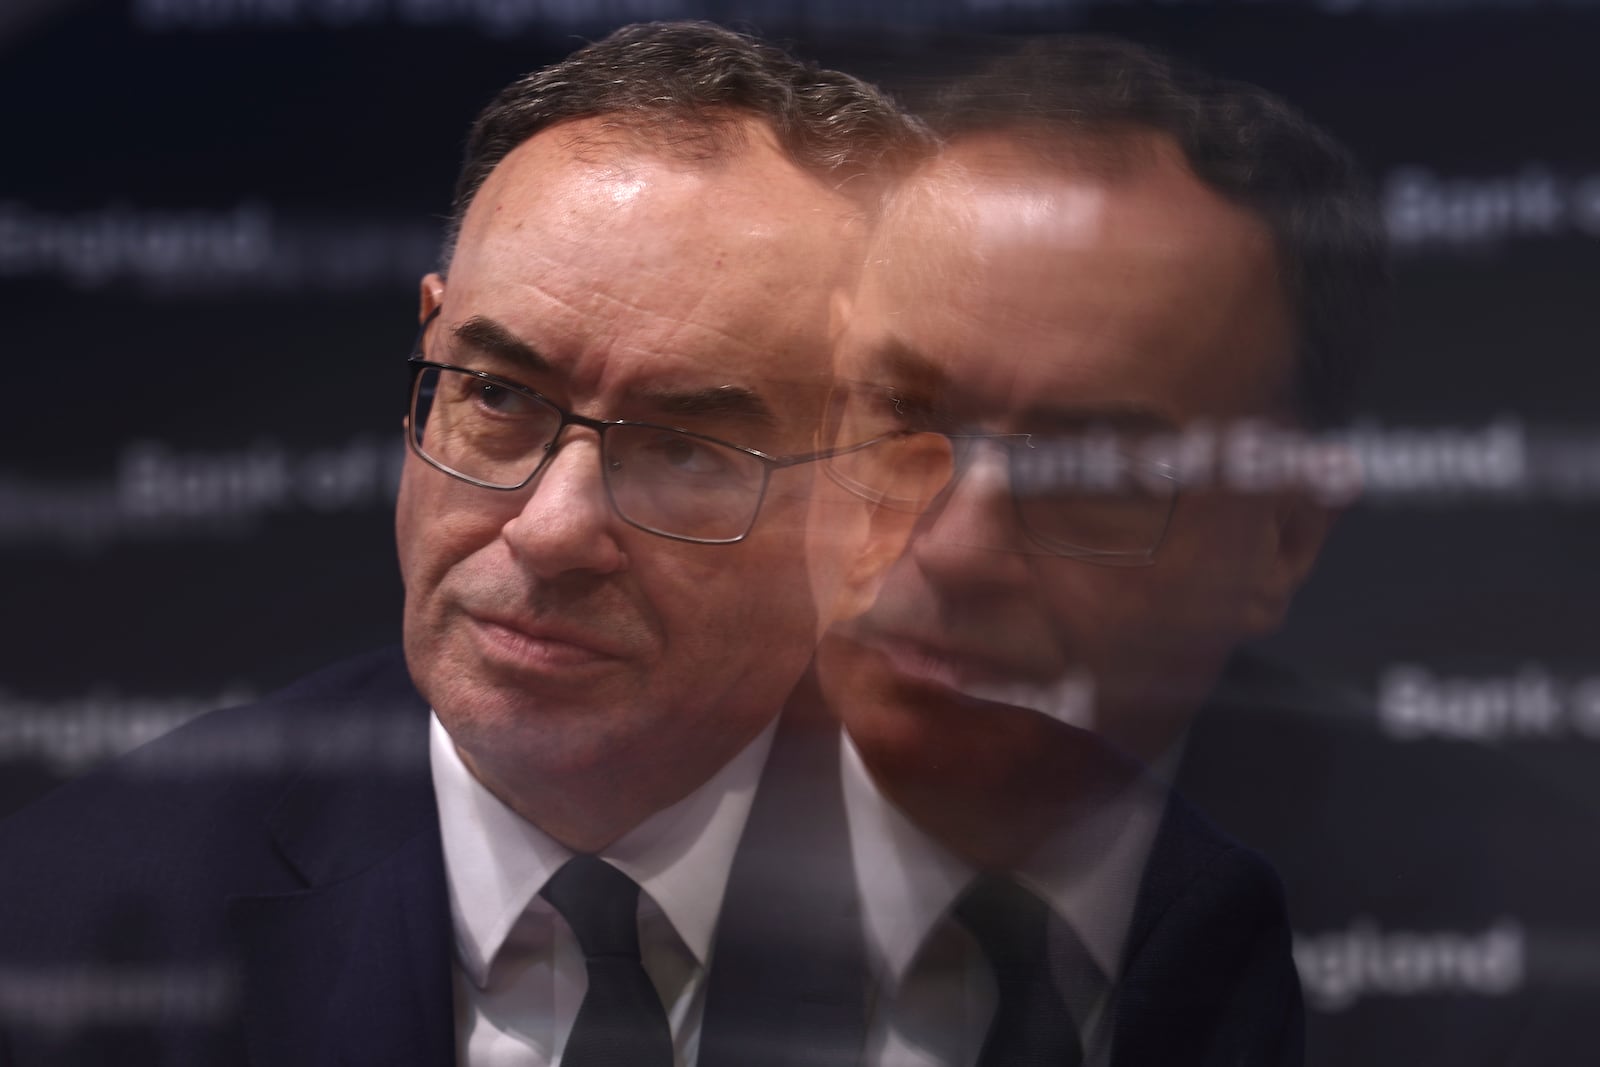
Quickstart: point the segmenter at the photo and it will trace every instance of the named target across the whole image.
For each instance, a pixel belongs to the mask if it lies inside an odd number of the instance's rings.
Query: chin
[[[615,729],[615,722],[597,722],[592,708],[577,708],[554,702],[540,702],[536,707],[526,700],[508,699],[504,692],[485,694],[483,699],[456,706],[471,709],[455,715],[440,709],[439,717],[456,746],[476,772],[481,767],[506,782],[530,776],[561,776],[573,774],[600,774],[616,769],[617,757],[635,747],[634,738]]]

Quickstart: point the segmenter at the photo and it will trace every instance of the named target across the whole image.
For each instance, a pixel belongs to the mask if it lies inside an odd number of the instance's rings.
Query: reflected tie
[[[955,918],[974,936],[992,968],[996,982],[997,1004],[978,1062],[978,1067],[1075,1067],[1082,1063],[1082,1050],[1070,1012],[1051,976],[1047,942],[1048,908],[1037,896],[1008,878],[984,873],[974,880],[954,909]]]
[[[657,992],[641,964],[637,925],[638,885],[615,868],[591,855],[576,855],[552,877],[541,892],[572,927],[586,960],[588,987],[562,1055],[562,1067],[672,1067],[674,1059],[670,1028]]]

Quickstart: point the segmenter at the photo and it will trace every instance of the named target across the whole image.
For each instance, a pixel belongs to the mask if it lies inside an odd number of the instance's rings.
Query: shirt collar
[[[490,966],[520,916],[548,880],[573,853],[512,810],[483,786],[463,763],[446,729],[433,713],[430,726],[430,757],[458,955],[467,976],[480,989],[486,986]],[[772,723],[719,771],[685,798],[651,816],[598,854],[633,879],[659,907],[699,964],[706,965],[729,872],[775,730]]]
[[[880,980],[897,990],[924,942],[978,871],[923,831],[881,794],[848,734],[841,730],[841,761],[844,801],[869,957]],[[1148,775],[1139,775],[1105,802],[1096,804],[1080,818],[1057,829],[1027,863],[1012,873],[1016,879],[1036,893],[1077,935],[1104,976],[1116,976],[1146,860],[1164,809],[1166,789]]]
[[[1078,936],[1103,975],[1114,978],[1120,974],[1123,951],[1152,845],[1166,808],[1169,789],[1149,773],[1140,773],[1047,839],[1018,873],[1019,880],[1039,894]]]
[[[918,828],[879,792],[848,733],[841,730],[841,779],[852,858],[858,884],[868,956],[880,982],[897,990],[922,944],[974,874],[973,868]]]

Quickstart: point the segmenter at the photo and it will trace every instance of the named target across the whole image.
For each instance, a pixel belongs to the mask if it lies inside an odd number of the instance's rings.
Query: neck
[[[567,770],[502,766],[492,759],[478,759],[459,745],[455,746],[464,764],[480,783],[522,818],[565,847],[579,853],[599,853],[657,813],[688,797],[738,755],[756,735],[729,739],[733,748],[719,747],[713,752],[693,754],[699,758],[673,758],[683,753],[654,753],[650,758],[633,763],[613,759],[606,764]]]
[[[1139,772],[1136,765],[1093,734],[1027,709],[997,705],[976,716],[970,707],[924,705],[916,709],[916,729],[910,732],[887,729],[883,718],[847,714],[851,737],[881,792],[914,822],[954,853],[980,869],[1007,870],[1022,866],[1056,829],[1093,805],[1103,803]]]

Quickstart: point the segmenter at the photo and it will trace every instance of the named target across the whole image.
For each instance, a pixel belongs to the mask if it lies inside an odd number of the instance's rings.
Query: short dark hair
[[[441,270],[447,270],[467,209],[489,174],[513,149],[552,125],[579,118],[607,117],[641,146],[686,158],[716,158],[739,145],[739,121],[752,117],[766,121],[791,161],[866,207],[874,206],[884,177],[927,152],[933,139],[921,121],[903,112],[880,90],[854,77],[797,60],[780,49],[710,23],[685,21],[631,24],[555,63],[522,77],[503,89],[476,119],[469,136],[444,243]]]
[[[1290,385],[1294,413],[1311,426],[1327,426],[1348,418],[1359,378],[1374,350],[1388,295],[1387,247],[1381,216],[1368,183],[1349,153],[1330,135],[1277,96],[1255,86],[1208,76],[1147,48],[1116,38],[1084,35],[1035,38],[947,88],[929,110],[934,130],[949,140],[992,131],[1112,140],[1123,134],[1154,131],[1175,140],[1195,175],[1209,187],[1260,217],[1272,233],[1286,301],[1297,325],[1297,350]]]

